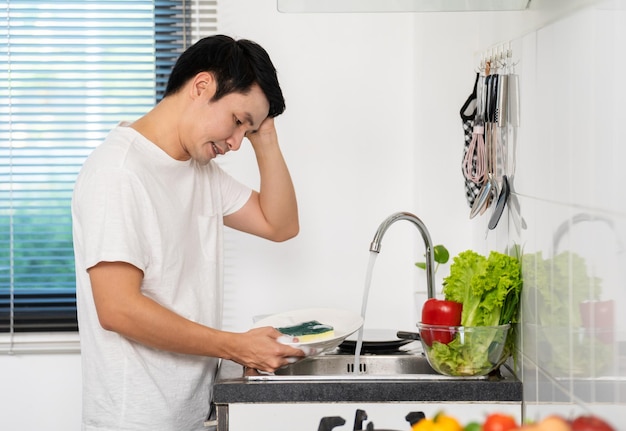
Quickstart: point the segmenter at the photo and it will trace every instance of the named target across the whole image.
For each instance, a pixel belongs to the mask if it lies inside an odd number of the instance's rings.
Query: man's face
[[[183,120],[182,127],[179,131],[181,138],[180,142],[183,150],[189,157],[201,164],[205,164],[218,155],[238,150],[246,133],[256,131],[267,117],[269,112],[269,103],[266,97],[258,85],[253,85],[247,94],[233,93],[227,95],[216,101],[210,101],[216,90],[212,83],[207,83],[205,87],[199,86],[200,95],[193,102],[190,110]]]

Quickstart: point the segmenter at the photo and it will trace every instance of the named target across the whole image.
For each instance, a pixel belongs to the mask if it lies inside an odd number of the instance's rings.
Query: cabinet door
[[[455,417],[464,425],[472,421],[482,421],[488,413],[499,412],[510,414],[521,422],[521,403],[461,403],[457,402],[439,403],[397,402],[399,403],[331,403],[235,404],[229,404],[229,431],[271,430],[276,431],[317,431],[322,418],[330,416],[340,416],[347,422],[342,426],[334,428],[338,431],[353,430],[356,409],[364,410],[367,414],[368,418],[364,425],[372,421],[377,429],[389,429],[401,431],[410,431],[410,426],[404,417],[411,411],[423,411],[427,417],[433,417],[438,411],[443,411]]]

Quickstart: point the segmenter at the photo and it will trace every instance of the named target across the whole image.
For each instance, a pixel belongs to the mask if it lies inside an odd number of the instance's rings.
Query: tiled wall
[[[508,242],[522,245],[524,254],[523,269],[524,285],[523,318],[521,337],[522,354],[518,365],[522,373],[527,419],[539,418],[556,411],[568,415],[585,411],[601,414],[611,420],[618,430],[626,430],[626,313],[626,171],[626,20],[623,2],[606,2],[576,12],[527,35],[514,43],[521,60],[518,67],[521,81],[522,124],[517,141],[513,199],[519,202],[520,216],[514,220],[515,212],[508,211]]]

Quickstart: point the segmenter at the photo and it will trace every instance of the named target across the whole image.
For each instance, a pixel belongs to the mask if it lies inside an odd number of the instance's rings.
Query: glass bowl
[[[441,374],[451,376],[482,376],[491,372],[502,363],[502,356],[510,326],[511,325],[466,327],[462,326],[446,326],[418,323],[420,338],[428,362],[433,369]]]

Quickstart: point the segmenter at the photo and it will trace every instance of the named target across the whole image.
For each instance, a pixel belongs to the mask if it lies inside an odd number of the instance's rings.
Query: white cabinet
[[[295,13],[328,12],[421,12],[486,11],[505,11],[524,10],[528,8],[530,0],[500,0],[496,1],[474,0],[397,0],[393,1],[387,0],[277,0],[277,7],[280,12]]]
[[[435,402],[349,403],[280,403],[276,404],[256,403],[234,403],[229,405],[229,431],[269,430],[274,431],[317,431],[322,417],[340,416],[347,422],[342,426],[334,427],[336,431],[349,430],[353,429],[356,410],[361,409],[367,413],[368,419],[363,424],[363,428],[370,422],[374,423],[376,429],[410,431],[410,424],[405,420],[405,416],[411,411],[423,411],[427,417],[431,417],[442,410],[460,420],[464,425],[472,421],[483,421],[488,413],[499,412],[510,414],[521,422],[521,402],[501,403],[466,402]]]

